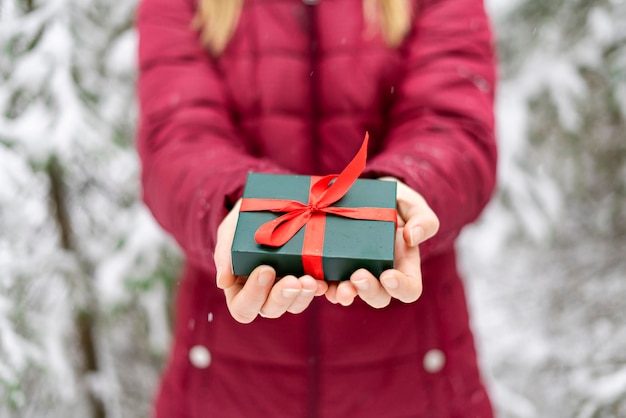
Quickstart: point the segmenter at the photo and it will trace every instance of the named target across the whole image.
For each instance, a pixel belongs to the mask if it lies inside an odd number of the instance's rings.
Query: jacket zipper
[[[315,174],[319,171],[319,159],[317,154],[318,132],[317,124],[319,119],[317,73],[317,57],[318,51],[317,38],[317,23],[315,7],[319,0],[303,0],[307,10],[307,17],[309,41],[310,76],[311,98],[311,141],[310,148],[313,158],[313,162],[312,166]],[[314,299],[309,307],[309,347],[310,351],[309,358],[309,380],[310,384],[309,393],[308,418],[317,418],[319,415],[320,387],[319,352],[319,306]]]

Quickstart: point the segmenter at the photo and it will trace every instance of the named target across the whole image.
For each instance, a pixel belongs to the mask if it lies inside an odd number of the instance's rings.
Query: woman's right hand
[[[250,323],[259,315],[266,318],[278,318],[287,312],[296,314],[304,311],[310,304],[314,297],[325,294],[329,286],[324,282],[307,275],[300,277],[286,276],[277,280],[275,270],[269,266],[257,266],[248,277],[232,275],[231,249],[238,217],[241,200],[239,200],[220,225],[217,232],[217,241],[214,256],[217,273],[216,281],[219,288],[224,290],[228,308],[234,319],[241,323]]]

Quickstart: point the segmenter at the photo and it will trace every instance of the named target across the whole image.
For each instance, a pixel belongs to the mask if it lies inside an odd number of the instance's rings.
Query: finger
[[[374,276],[368,271],[364,269],[360,269],[353,273],[350,279],[351,282],[357,290],[359,297],[370,306],[378,309],[388,306],[391,300],[391,296],[375,276]]]
[[[413,247],[430,238],[436,234],[439,229],[440,224],[438,218],[421,194],[412,189],[404,183],[393,177],[383,177],[379,180],[394,181],[397,183],[397,208],[399,217],[398,221],[398,225],[403,228],[403,235],[405,240],[408,245]]]
[[[399,217],[398,222],[399,227],[403,227],[403,235],[407,244],[413,247],[430,238],[436,234],[439,228],[439,220],[426,201],[421,195],[404,183],[397,179],[392,177],[383,177],[379,180],[394,181],[397,183],[397,208]]]
[[[388,270],[381,274],[380,281],[382,285],[390,296],[405,302],[412,302],[418,299],[422,292],[421,262],[419,248],[417,247],[411,247],[406,244],[399,232],[396,236],[395,255],[395,269]]]
[[[394,298],[406,303],[411,303],[416,301],[422,295],[422,284],[421,277],[415,277],[407,275],[397,270],[388,270],[381,275],[381,283],[389,294]]]
[[[357,290],[352,283],[348,280],[349,281],[342,281],[337,285],[336,298],[337,302],[343,306],[347,306],[351,305],[358,294]]]
[[[337,298],[337,289],[338,283],[336,282],[332,282],[327,284],[327,289],[325,293],[325,296],[330,303],[336,304],[338,303]]]
[[[247,279],[238,277],[234,284],[224,290],[226,297],[228,309],[235,320],[242,323],[251,323],[256,317],[265,303],[274,283],[276,275],[274,269],[268,266],[258,266],[250,275]]]
[[[406,275],[417,278],[421,280],[421,260],[419,247],[412,247],[407,244],[402,236],[400,230],[396,234],[395,245],[394,268]]]
[[[274,285],[269,294],[266,301],[259,310],[260,314],[264,317],[269,318],[277,318],[283,315],[294,301],[301,295],[302,285],[300,281],[294,276],[285,276]]]
[[[216,283],[218,287],[224,289],[233,285],[237,280],[236,276],[232,274],[232,264],[231,249],[238,217],[239,210],[241,203],[240,199],[218,227],[216,245],[214,253],[214,260],[217,272],[216,277]]]
[[[405,241],[409,246],[414,247],[426,240],[434,236],[440,227],[438,218],[422,197],[416,194],[411,200],[398,199],[397,205],[399,216],[405,220],[405,224],[403,230],[403,236]]]
[[[321,296],[325,294],[328,290],[329,286],[327,282],[323,280],[316,280],[316,287],[315,296]]]
[[[315,296],[316,292],[318,288],[317,280],[310,276],[304,276],[299,279],[301,285],[301,289],[300,293],[291,304],[286,311],[291,313],[296,314],[303,312],[310,304]]]

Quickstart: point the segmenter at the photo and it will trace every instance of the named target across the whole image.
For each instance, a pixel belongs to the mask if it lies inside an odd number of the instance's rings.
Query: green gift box
[[[316,177],[292,175],[262,174],[250,173],[247,179],[232,248],[233,271],[235,275],[249,275],[258,265],[268,265],[274,267],[278,276],[311,274],[314,278],[330,281],[348,280],[354,271],[364,267],[378,278],[383,271],[393,267],[396,224],[396,182],[362,179],[355,179],[361,171],[353,173],[354,179],[339,179],[344,173],[339,176]],[[293,234],[283,245],[269,246],[258,242],[260,231],[264,229],[267,237],[268,226],[274,235],[278,229],[292,229]],[[338,200],[323,204],[315,202],[327,199],[329,193],[319,199],[335,183],[347,190]],[[297,224],[288,226],[279,222],[282,216]],[[299,221],[293,221],[292,217],[298,217]],[[249,202],[261,204],[250,206]]]

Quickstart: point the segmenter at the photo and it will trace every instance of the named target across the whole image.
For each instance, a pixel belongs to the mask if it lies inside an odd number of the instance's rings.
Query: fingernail
[[[352,281],[352,282],[356,288],[363,291],[368,290],[370,285],[368,281],[366,280],[360,280],[358,281]]]
[[[270,282],[272,279],[272,274],[267,270],[262,270],[259,274],[259,276],[257,280],[259,285],[262,286],[267,286]]]
[[[410,247],[414,247],[419,244],[422,240],[425,234],[424,229],[420,226],[416,226],[411,229],[410,234]]]
[[[394,289],[398,288],[399,284],[398,280],[395,277],[391,276],[386,276],[381,278],[382,283],[385,287],[390,289]]]
[[[315,292],[317,290],[313,289],[302,289],[301,292],[301,294],[305,296],[309,296]]]
[[[283,297],[287,298],[289,299],[294,297],[302,291],[299,289],[283,289],[282,292]]]

